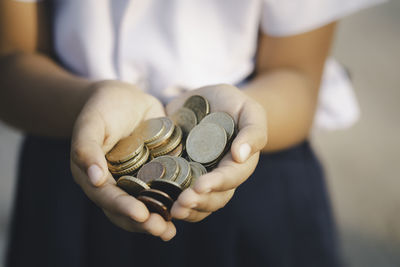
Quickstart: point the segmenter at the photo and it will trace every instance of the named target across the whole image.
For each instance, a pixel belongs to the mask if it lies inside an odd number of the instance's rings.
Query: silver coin
[[[176,179],[180,171],[180,167],[178,162],[174,159],[176,157],[169,156],[165,155],[167,156],[163,156],[155,158],[153,161],[161,163],[164,166],[165,170],[164,176],[161,178],[167,180],[171,180],[171,181]]]
[[[175,159],[178,163],[180,168],[180,171],[175,181],[177,183],[184,189],[189,184],[189,180],[191,175],[191,170],[188,160],[187,162],[184,158],[178,157],[174,157],[174,161]]]
[[[206,168],[201,164],[197,162],[191,161],[193,162],[189,162],[191,168],[193,167],[197,169],[199,171],[200,175],[200,176],[206,174],[207,172]]]
[[[228,113],[224,112],[213,112],[204,117],[201,123],[207,123],[205,122],[217,124],[224,128],[227,134],[227,138],[229,141],[232,137],[234,133],[235,129],[235,122],[234,120]]]
[[[193,127],[197,125],[197,118],[195,112],[190,109],[183,107],[179,109],[171,116],[172,121],[177,125],[181,127],[182,130],[185,137],[186,137]]]
[[[197,162],[189,162],[189,163],[191,170],[191,178],[190,187],[192,187],[197,179],[202,175],[206,173],[208,173],[207,172],[204,166]]]
[[[186,141],[186,150],[189,157],[194,161],[204,164],[210,163],[214,161],[220,157],[223,153],[225,149],[227,142],[227,135],[225,130],[220,126],[216,124],[210,123],[201,123],[192,129],[192,131],[190,132]]]
[[[203,97],[199,95],[194,95],[190,97],[189,97],[184,104],[184,107],[191,109],[196,115],[197,119],[197,123],[198,123],[210,112],[210,108],[209,103],[206,98]]]

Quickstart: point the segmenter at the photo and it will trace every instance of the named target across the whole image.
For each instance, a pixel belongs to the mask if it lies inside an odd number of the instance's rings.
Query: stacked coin
[[[119,177],[123,175],[134,175],[143,164],[147,162],[149,158],[153,158],[164,155],[169,155],[178,156],[182,155],[183,150],[182,137],[182,132],[179,126],[175,126],[171,119],[164,117],[147,120],[141,123],[134,131],[131,135],[119,141],[114,147],[106,156],[108,163],[109,170],[115,177]]]
[[[125,176],[118,178],[117,185],[133,196],[137,197],[140,200],[146,205],[150,212],[155,212],[161,215],[166,220],[171,220],[170,210],[174,202],[182,191],[192,185],[196,179],[207,172],[205,168],[201,164],[194,162],[187,162],[184,158],[165,155],[154,159],[142,167],[137,174],[137,178],[132,176]]]
[[[229,149],[236,131],[235,123],[232,117],[224,112],[216,112],[210,113],[210,105],[204,97],[196,95],[191,97],[170,118],[164,117],[147,120],[141,123],[130,136],[119,141],[116,145],[106,156],[110,171],[117,180],[117,185],[143,202],[151,212],[156,212],[168,220],[172,219],[169,212],[173,203],[182,191],[195,183],[196,179],[216,166]]]
[[[121,176],[135,173],[144,163],[148,161],[150,153],[148,148],[145,146],[143,141],[135,135],[131,135],[119,141],[117,145],[105,156],[108,162],[108,167],[110,171],[113,175],[117,177]]]

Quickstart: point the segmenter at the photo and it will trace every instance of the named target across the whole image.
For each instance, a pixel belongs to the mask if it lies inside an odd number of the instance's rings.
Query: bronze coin
[[[216,124],[212,123],[201,123],[193,128],[188,137],[186,141],[186,151],[189,157],[194,161],[204,164],[210,163],[214,161],[220,157],[224,153],[227,142],[227,136],[225,130],[220,126]]]
[[[164,156],[158,157],[153,160],[154,162],[158,162],[162,164],[163,165],[165,169],[165,173],[162,179],[169,180],[175,180],[180,170],[180,168],[178,162],[171,156],[166,155]]]
[[[165,219],[163,220],[169,221],[172,219],[171,215],[168,209],[164,204],[157,200],[151,197],[145,196],[138,196],[138,198],[137,199],[143,202],[146,206],[150,212],[156,213],[163,217]]]
[[[146,189],[148,190],[144,190],[138,195],[143,196],[145,196],[150,197],[159,201],[162,203],[170,210],[172,206],[174,201],[173,200],[169,195],[162,191],[155,189]]]
[[[159,179],[163,177],[165,172],[165,168],[161,163],[152,161],[141,167],[141,168],[138,172],[137,176],[139,179],[143,181],[147,184],[151,181],[155,179]]]
[[[235,129],[235,122],[234,120],[228,113],[224,112],[214,112],[207,115],[207,116],[203,118],[202,123],[208,122],[211,123],[217,124],[224,128],[227,134],[227,138],[229,141],[232,137],[234,133]]]
[[[139,136],[141,136],[143,140],[146,144],[155,140],[159,138],[163,132],[165,127],[164,124],[163,120],[160,118],[154,118],[142,122],[135,130],[134,133]]]
[[[191,109],[183,107],[183,108],[178,109],[171,117],[172,121],[177,125],[181,127],[184,136],[186,137],[189,133],[193,127],[197,125],[197,118],[195,113]]]
[[[161,179],[156,179],[158,180],[153,180],[150,184],[150,188],[155,189],[157,189],[166,193],[175,201],[183,190],[182,189],[180,185],[175,182],[169,180]]]
[[[198,124],[210,111],[209,103],[206,98],[203,97],[199,95],[194,95],[190,97],[189,97],[184,104],[184,107],[191,109],[196,115],[197,121]]]
[[[134,134],[120,140],[112,149],[112,150],[107,153],[106,156],[107,161],[108,161],[113,164],[123,163],[131,159],[137,155],[142,151],[144,147],[144,143],[142,139],[137,136],[137,135]]]
[[[139,179],[135,177],[131,176],[123,176],[119,178],[117,182],[117,186],[121,188],[129,194],[136,197],[141,191],[151,188],[148,185]]]

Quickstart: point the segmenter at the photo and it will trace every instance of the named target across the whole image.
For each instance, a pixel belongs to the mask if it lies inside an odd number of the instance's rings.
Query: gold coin
[[[116,172],[124,170],[134,165],[143,157],[146,152],[146,148],[145,145],[140,153],[131,159],[123,163],[117,164],[112,164],[108,162],[108,167],[111,172]]]
[[[227,134],[227,139],[230,140],[234,133],[235,129],[235,122],[231,116],[228,113],[224,112],[213,112],[204,117],[201,123],[203,123],[207,122],[217,124],[224,128]]]
[[[118,176],[124,175],[128,175],[133,173],[137,170],[148,160],[150,153],[149,154],[149,150],[145,145],[145,152],[141,158],[133,165],[126,169],[119,171],[111,171],[112,174]]]
[[[218,159],[223,153],[225,149],[227,142],[227,136],[225,130],[220,126],[216,124],[210,123],[201,123],[192,129],[186,141],[186,150],[189,157],[193,160],[200,163],[205,164],[210,163]]]
[[[172,151],[178,146],[181,141],[182,137],[182,131],[179,126],[176,126],[174,131],[170,139],[167,143],[161,146],[155,148],[150,151],[152,155],[154,158],[160,156],[165,155]]]
[[[117,182],[117,186],[121,188],[129,194],[136,197],[141,191],[151,188],[148,185],[139,179],[135,177],[131,176],[123,176],[119,178]]]
[[[162,179],[169,180],[175,180],[180,170],[180,168],[178,163],[174,158],[176,157],[169,156],[165,155],[167,156],[161,156],[154,159],[153,162],[158,162],[162,164],[164,166],[165,170],[164,177],[163,175]]]
[[[162,133],[155,139],[145,144],[151,149],[155,148],[162,145],[170,138],[173,133],[175,129],[175,126],[171,119],[167,117],[161,117],[160,119],[162,120],[164,127]]]
[[[143,140],[136,135],[134,134],[120,140],[112,149],[111,151],[107,153],[106,157],[107,161],[108,161],[113,164],[123,163],[131,159],[137,155],[143,150],[144,144]]]
[[[171,116],[172,121],[177,125],[181,127],[184,136],[186,137],[192,128],[197,125],[197,118],[195,112],[190,109],[184,107],[179,109]]]
[[[196,115],[197,119],[197,123],[199,123],[210,111],[209,103],[206,98],[203,97],[199,95],[194,95],[190,97],[189,97],[184,104],[184,107],[191,109]]]
[[[159,138],[163,132],[165,127],[162,118],[154,118],[142,122],[135,130],[134,132],[139,136],[141,136],[145,144],[149,143]]]

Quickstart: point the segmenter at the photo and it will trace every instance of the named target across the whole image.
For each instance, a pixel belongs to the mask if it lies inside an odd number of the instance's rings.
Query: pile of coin
[[[144,121],[137,127],[131,135],[119,141],[106,156],[108,163],[109,170],[117,180],[117,185],[131,195],[142,201],[150,211],[158,213],[166,220],[171,220],[170,209],[182,191],[194,184],[197,178],[216,167],[219,162],[229,149],[236,130],[235,122],[231,116],[224,112],[210,112],[209,102],[204,97],[196,95],[189,98],[170,118],[166,117],[156,118]]]
[[[201,164],[194,162],[188,162],[185,158],[170,156],[167,155],[158,157],[143,166],[137,174],[137,178],[132,176],[123,176],[118,179],[117,185],[123,189],[131,195],[136,197],[144,203],[151,212],[155,212],[161,215],[166,220],[171,220],[170,210],[174,202],[182,191],[192,185],[196,179],[207,172],[205,168]]]
[[[182,136],[182,132],[180,126],[175,126],[171,119],[167,117],[162,117],[160,118],[155,118],[144,121],[133,131],[131,135],[119,141],[114,147],[106,156],[108,162],[108,166],[110,171],[114,177],[119,177],[123,175],[135,175],[141,166],[143,166],[150,159],[164,155],[181,156],[183,151]]]

